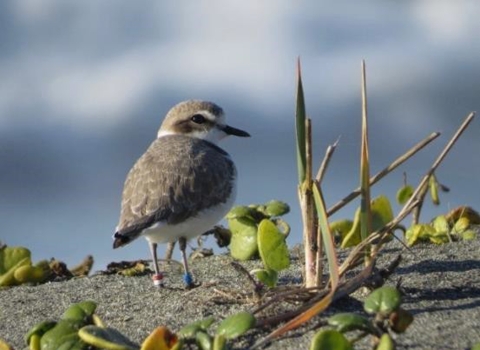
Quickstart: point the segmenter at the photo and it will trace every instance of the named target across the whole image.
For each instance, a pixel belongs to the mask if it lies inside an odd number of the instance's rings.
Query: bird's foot
[[[154,286],[161,288],[164,287],[163,281],[163,277],[164,277],[162,273],[157,273],[159,274],[154,274],[152,277],[153,282]]]
[[[188,272],[183,275],[183,280],[185,285],[187,289],[192,289],[196,287],[197,285],[194,284],[193,279],[190,273],[189,274]]]

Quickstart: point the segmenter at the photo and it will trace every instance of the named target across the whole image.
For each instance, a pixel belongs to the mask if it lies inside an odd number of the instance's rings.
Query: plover
[[[128,173],[123,190],[120,218],[114,237],[113,249],[123,246],[144,235],[149,244],[155,271],[153,281],[156,286],[163,286],[163,276],[159,269],[157,258],[157,244],[178,241],[184,268],[184,282],[188,287],[194,285],[188,267],[185,249],[187,240],[202,234],[210,229],[223,218],[233,205],[236,194],[236,168],[228,153],[215,144],[228,135],[244,137],[250,136],[247,132],[227,125],[222,108],[211,102],[196,100],[188,100],[173,107],[167,114],[158,132],[157,137]]]

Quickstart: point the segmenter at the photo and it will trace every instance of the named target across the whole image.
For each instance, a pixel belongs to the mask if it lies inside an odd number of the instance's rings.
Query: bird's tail
[[[122,233],[116,232],[113,236],[114,239],[113,246],[114,249],[121,247],[128,244],[140,236],[140,232],[136,232]]]

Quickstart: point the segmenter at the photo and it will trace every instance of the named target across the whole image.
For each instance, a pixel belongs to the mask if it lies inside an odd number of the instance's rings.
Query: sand
[[[57,319],[70,304],[84,300],[93,300],[98,304],[97,313],[108,326],[115,328],[134,341],[140,344],[145,337],[158,326],[165,325],[175,332],[189,322],[211,315],[220,320],[226,316],[242,310],[253,310],[256,306],[253,300],[229,301],[225,294],[234,297],[251,290],[251,284],[246,277],[232,267],[230,257],[224,254],[193,260],[191,267],[196,281],[201,282],[201,286],[189,291],[184,290],[181,281],[181,271],[171,267],[166,280],[167,288],[159,289],[154,287],[149,276],[131,277],[98,275],[61,282],[53,282],[36,286],[21,286],[0,289],[0,336],[18,350],[26,347],[22,337],[35,324],[46,319]],[[397,349],[467,349],[480,341],[480,239],[472,241],[451,243],[439,246],[424,244],[413,247],[410,252],[404,253],[401,264],[387,283],[394,285],[401,279],[401,289],[404,293],[402,306],[414,315],[414,321],[406,333],[397,336]],[[290,332],[287,336],[264,347],[270,349],[308,349],[316,327],[325,323],[326,315],[320,315],[299,330]],[[362,313],[361,293],[355,293],[353,297],[337,301],[327,314],[346,310]],[[280,275],[280,285],[301,282],[301,260],[292,255],[292,267]],[[246,349],[268,332],[264,329],[250,332],[232,345],[233,349]],[[400,251],[399,243],[394,243],[384,253],[379,261],[379,267]],[[260,263],[256,261],[243,264],[249,269],[260,267]],[[369,349],[369,342],[362,342],[357,349]]]

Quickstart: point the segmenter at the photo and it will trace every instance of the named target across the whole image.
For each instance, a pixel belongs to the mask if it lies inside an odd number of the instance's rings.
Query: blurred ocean
[[[366,59],[370,125],[371,169],[373,174],[434,130],[443,132],[440,139],[373,188],[375,196],[383,192],[393,198],[407,171],[409,183],[416,184],[467,114],[477,109],[480,101],[480,4],[475,1],[422,0],[395,2],[364,1],[360,4],[320,1],[198,1],[192,3],[145,1],[139,3],[119,0],[95,1],[26,0],[0,2],[0,240],[10,245],[25,245],[33,251],[33,260],[55,257],[73,265],[90,253],[96,260],[95,269],[102,269],[109,261],[149,258],[147,243],[141,240],[119,250],[113,250],[111,236],[118,220],[121,192],[126,173],[152,141],[167,110],[179,101],[192,98],[212,100],[226,109],[228,123],[251,132],[252,139],[227,139],[222,145],[233,157],[239,170],[238,204],[262,203],[274,198],[289,202],[293,210],[286,218],[292,226],[289,244],[301,242],[301,220],[297,204],[294,135],[295,67],[297,57],[301,56],[308,115],[313,119],[316,168],[320,162],[326,147],[340,137],[340,142],[323,185],[327,204],[332,205],[358,185],[360,118],[360,61]],[[480,209],[479,183],[480,167],[480,122],[475,120],[438,170],[438,179],[452,189],[441,197],[441,206],[426,205],[422,216],[425,221],[464,203]],[[333,217],[352,217],[357,202]]]

